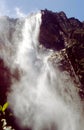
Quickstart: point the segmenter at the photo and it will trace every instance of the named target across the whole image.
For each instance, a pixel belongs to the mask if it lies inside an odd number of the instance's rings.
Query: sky
[[[80,21],[84,21],[84,0],[0,0],[0,15],[7,15],[11,17],[22,17],[27,15],[32,12],[37,12],[38,10],[45,9],[45,8],[54,12],[64,11],[66,13],[67,17],[74,17],[80,20]]]

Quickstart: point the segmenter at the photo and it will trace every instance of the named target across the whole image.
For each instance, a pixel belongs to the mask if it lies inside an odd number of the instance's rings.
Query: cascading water
[[[23,20],[19,20],[16,24],[15,29],[16,27],[16,30],[13,35],[12,42],[12,46],[10,43],[10,48],[14,48],[13,53],[10,58],[6,59],[7,56],[9,56],[9,53],[5,54],[5,56],[1,55],[13,72],[13,69],[18,68],[20,75],[20,79],[17,81],[13,79],[12,80],[11,90],[8,94],[8,102],[10,103],[10,107],[13,111],[15,116],[22,127],[30,127],[34,130],[83,130],[83,123],[84,123],[82,115],[82,108],[80,100],[73,82],[72,81],[69,75],[65,73],[61,73],[59,69],[57,68],[53,68],[52,64],[49,60],[50,57],[53,53],[53,51],[49,49],[46,49],[39,44],[38,38],[40,29],[41,22],[41,13],[39,12],[40,13],[30,15]]]

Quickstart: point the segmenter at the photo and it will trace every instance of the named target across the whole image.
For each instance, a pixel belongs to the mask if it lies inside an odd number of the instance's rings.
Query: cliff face
[[[56,13],[46,10],[41,10],[42,16],[42,22],[40,27],[39,40],[40,44],[44,46],[46,48],[55,50],[55,51],[50,60],[52,60],[54,67],[57,61],[58,67],[61,71],[65,71],[68,72],[73,79],[79,89],[79,93],[83,100],[84,96],[84,23],[79,21],[78,19],[72,18],[67,18],[66,14],[63,12]],[[18,42],[19,37],[21,40],[21,33],[18,28],[16,30],[16,23],[18,23],[18,19],[11,19],[8,17],[4,17],[0,19],[0,23],[1,29],[0,27],[0,32],[2,32],[2,36],[0,33],[0,53],[3,53],[4,47],[6,52],[10,50],[11,46],[10,44],[10,47],[7,47],[7,44],[5,45],[4,40],[7,40],[7,43],[9,42],[13,44],[15,35],[15,31],[17,31],[18,38],[17,41]],[[6,90],[3,88],[9,88],[10,84],[11,84],[11,80],[10,80],[12,76],[17,78],[19,74],[17,68],[14,73],[15,74],[11,74],[10,70],[7,65],[5,65],[3,58],[0,58],[0,80],[1,92],[0,90],[1,100],[5,98],[4,97],[6,98]],[[12,51],[11,49],[10,53],[15,50],[12,47]],[[23,19],[22,22],[19,24],[23,25]],[[2,26],[2,22],[3,24],[5,26]],[[4,95],[5,92],[5,97]],[[5,38],[7,37],[7,39]],[[6,37],[5,36],[6,34]],[[6,86],[8,87],[5,87]],[[4,101],[5,103],[5,100]]]
[[[39,38],[39,42],[41,45],[41,47],[43,47],[54,50],[53,53],[49,59],[54,67],[58,67],[61,72],[64,73],[68,73],[69,75],[72,79],[79,92],[79,94],[81,98],[81,100],[84,100],[84,23],[79,21],[78,19],[72,18],[67,18],[67,17],[64,12],[55,13],[47,10],[43,10],[41,11],[42,15],[42,22],[40,27]],[[14,67],[12,62],[13,56],[18,50],[18,45],[15,45],[18,43],[23,40],[22,39],[21,28],[22,28],[24,21],[25,20],[20,21],[17,19],[11,19],[8,17],[3,17],[3,19],[0,19],[0,105],[3,105],[7,100],[7,90],[8,92],[10,87],[13,81],[14,82],[18,82],[20,79],[20,74],[24,74],[22,70],[19,71],[19,67],[17,65],[17,68],[13,68]],[[8,109],[8,113],[6,118],[10,125],[14,126],[15,130],[22,129],[15,124],[14,123],[15,118],[13,117],[8,118],[9,113],[10,113]],[[11,66],[10,66],[8,62],[9,62],[10,60]],[[32,37],[32,33],[30,32],[31,33],[31,37]],[[4,25],[3,27],[1,26]],[[5,51],[5,56],[4,54]],[[6,44],[5,42],[6,40]],[[6,58],[7,56],[7,60]]]
[[[82,99],[84,98],[84,23],[80,22],[78,19],[72,18],[67,18],[67,17],[64,12],[54,13],[50,11],[46,10],[42,10],[42,23],[40,29],[39,40],[41,44],[47,48],[51,49],[56,50],[56,53],[52,56],[51,60],[53,59],[54,64],[57,60],[58,64],[58,68],[59,66],[60,70],[69,72],[70,75],[73,79],[77,87],[81,89],[79,89],[79,94]]]
[[[3,105],[7,100],[7,92],[9,91],[11,84],[11,79],[13,76],[14,78],[16,74],[11,73],[11,71],[7,64],[6,65],[6,60],[11,59],[9,55],[7,55],[13,52],[11,51],[15,49],[13,47],[11,50],[11,46],[13,43],[13,35],[15,31],[15,27],[16,25],[17,19],[12,19],[6,16],[2,16],[1,18],[0,16],[0,105]],[[4,53],[5,52],[7,53]]]

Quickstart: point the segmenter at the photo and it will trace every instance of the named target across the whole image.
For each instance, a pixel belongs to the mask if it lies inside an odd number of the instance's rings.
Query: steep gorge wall
[[[67,17],[64,12],[55,13],[47,10],[43,10],[41,11],[42,15],[42,22],[40,27],[39,40],[40,43],[43,48],[43,46],[46,48],[54,50],[53,54],[49,59],[52,63],[54,67],[58,67],[62,73],[64,72],[68,72],[68,73],[71,77],[73,79],[74,83],[77,87],[79,91],[79,94],[82,100],[84,99],[84,23],[74,18],[67,18]],[[20,73],[17,67],[14,71],[11,71],[10,67],[6,64],[4,58],[2,57],[0,57],[0,104],[3,105],[6,101],[7,92],[9,89],[11,85],[11,80],[12,78],[16,80],[15,81],[19,80],[20,77]],[[8,17],[6,18],[8,22],[9,23],[8,28],[4,28],[6,33],[8,30],[7,37],[11,44],[12,44],[15,30],[16,26],[16,23],[18,23],[18,19],[11,19]],[[4,38],[3,40],[0,36],[0,55],[2,52],[3,54],[4,48],[6,52],[9,51],[11,57],[11,55],[15,48],[14,49],[12,45],[12,49],[8,47],[7,49],[7,44],[4,44]],[[7,118],[9,121],[9,125],[11,121],[11,123],[15,128],[15,124],[10,120],[14,120],[14,118]],[[18,31],[18,37],[21,38],[21,36],[19,30]],[[6,23],[5,26],[7,27]],[[18,128],[15,129],[18,130]],[[9,59],[10,61],[10,56]]]
[[[56,52],[52,57],[53,60],[54,58],[53,62],[57,61],[58,63],[58,67],[62,70],[64,71],[68,71],[71,76],[76,84],[77,87],[81,89],[79,89],[79,94],[82,99],[84,98],[84,23],[79,21],[79,20],[73,17],[74,18],[67,18],[66,14],[64,12],[54,13],[50,11],[46,10],[42,10],[42,23],[40,28],[40,32],[39,39],[40,43],[46,47],[47,48],[55,50]],[[57,60],[58,58],[58,61]]]

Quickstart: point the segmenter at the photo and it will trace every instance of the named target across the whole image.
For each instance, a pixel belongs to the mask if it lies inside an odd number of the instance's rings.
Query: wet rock
[[[54,51],[53,55],[51,56],[49,60],[52,62],[54,67],[58,67],[61,72],[68,72],[68,73],[73,80],[76,85],[79,89],[79,94],[82,100],[84,99],[84,21],[83,23],[78,20],[79,19],[71,18],[67,18],[66,14],[63,12],[55,13],[51,11],[45,10],[43,10],[41,11],[42,15],[42,23],[40,29],[39,40],[40,44],[49,49],[53,49]],[[6,102],[7,98],[7,93],[9,90],[11,84],[11,80],[13,77],[13,79],[18,81],[20,78],[20,72],[17,67],[11,72],[10,68],[7,66],[2,58],[0,58],[0,105],[2,105]],[[15,121],[15,120],[14,116],[8,117],[8,114],[10,114],[10,112],[9,110],[6,118],[9,125],[14,126],[12,127],[16,129],[14,130],[22,130],[17,124]],[[13,35],[13,34],[15,30],[12,23],[16,24],[17,20],[11,19],[8,16],[7,19],[10,20],[10,24],[11,28],[9,28],[9,33],[8,38],[11,43]],[[18,36],[21,40],[21,35],[18,31]],[[0,38],[0,42],[3,42],[3,40],[4,39]],[[0,45],[0,50],[2,49]],[[24,130],[28,130],[30,129],[26,129]]]
[[[63,12],[62,11],[60,12],[59,13],[46,10],[42,10],[42,23],[40,29],[39,39],[40,43],[41,44],[47,48],[54,49],[52,50],[58,51],[54,53],[52,57],[53,61],[52,61],[55,66],[56,62],[58,65],[58,68],[62,71],[67,71],[73,79],[76,84],[77,87],[82,89],[84,92],[84,22],[81,22],[77,19],[73,17],[71,18],[67,18],[66,14]],[[83,100],[84,98],[84,96],[80,96],[82,97]],[[64,54],[63,52],[64,49]],[[58,60],[58,63],[57,62]]]
[[[50,11],[44,10],[46,11],[42,11],[42,25],[41,23],[39,38],[40,44],[43,44],[45,47],[50,49],[50,48],[55,50],[59,50],[64,48],[64,41],[63,37],[61,33],[63,32],[62,29],[62,27],[60,25],[58,21],[62,19],[58,19],[62,16],[58,17],[60,15],[55,15],[57,14],[53,13]]]
[[[0,105],[3,105],[6,101],[7,95],[6,95],[8,91],[9,87],[10,89],[11,81],[11,77],[10,70],[4,63],[3,59],[0,59]]]

